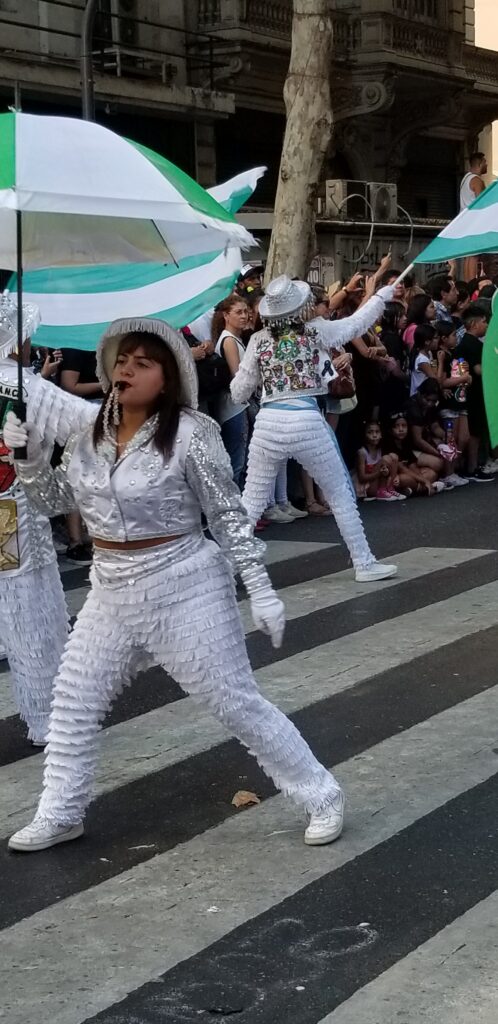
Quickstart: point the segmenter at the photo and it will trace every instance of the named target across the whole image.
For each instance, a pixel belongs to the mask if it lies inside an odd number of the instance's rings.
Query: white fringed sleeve
[[[260,367],[256,349],[256,335],[253,334],[238,368],[237,372],[231,381],[230,388],[232,399],[237,403],[241,403],[246,402],[262,383]]]
[[[360,337],[379,320],[383,313],[386,301],[390,301],[393,294],[393,289],[390,285],[381,289],[352,315],[343,319],[328,321],[320,318],[313,321],[313,327],[317,329],[322,347],[329,351],[343,346],[355,338]]]
[[[65,445],[70,435],[83,429],[95,421],[99,406],[69,393],[42,378],[38,375],[26,374],[25,381],[28,390],[27,411],[27,422],[35,425],[44,442],[51,446],[56,442],[61,446]]]

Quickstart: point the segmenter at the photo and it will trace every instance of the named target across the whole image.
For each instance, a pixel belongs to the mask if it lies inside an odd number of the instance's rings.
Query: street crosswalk
[[[471,1018],[489,1024],[496,1019],[497,832],[498,772],[496,649],[498,637],[498,552],[485,547],[410,547],[395,553],[400,573],[393,581],[356,585],[350,570],[338,569],[335,546],[283,540],[269,541],[269,561],[288,612],[286,643],[278,652],[253,627],[243,593],[239,598],[251,660],[262,691],[292,717],[318,756],[343,782],[348,800],[345,834],[333,847],[305,848],[301,814],[263,775],[251,756],[158,668],[143,674],[119,697],[105,725],[95,794],[84,839],[27,858],[6,852],[6,837],[28,819],[40,789],[43,757],[27,745],[12,702],[8,666],[0,662],[0,1019],[12,1024],[179,1024],[235,1018],[245,1024],[470,1024]],[[88,590],[88,569],[60,564],[71,616],[78,614]],[[231,798],[240,789],[255,791],[260,804],[237,812]]]

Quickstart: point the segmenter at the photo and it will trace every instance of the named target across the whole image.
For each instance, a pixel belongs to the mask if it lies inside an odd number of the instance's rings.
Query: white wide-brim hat
[[[263,320],[281,319],[296,313],[308,306],[313,304],[313,298],[309,284],[299,280],[292,280],[286,275],[281,275],[270,282],[259,305],[259,315]]]
[[[124,318],[112,322],[102,336],[97,347],[97,376],[104,392],[110,391],[112,380],[112,374],[115,366],[120,343],[127,336],[134,333],[147,332],[153,334],[164,342],[174,356],[178,367],[181,385],[180,404],[196,410],[198,406],[198,378],[194,360],[189,347],[183,336],[163,321],[158,319],[144,317],[142,318]]]
[[[17,349],[18,341],[17,308],[17,301],[10,295],[0,296],[0,358],[5,358]],[[40,310],[34,303],[22,303],[23,321],[23,342],[33,335],[40,323]]]

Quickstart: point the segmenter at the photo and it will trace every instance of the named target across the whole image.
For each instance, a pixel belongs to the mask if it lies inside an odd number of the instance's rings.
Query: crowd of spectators
[[[429,496],[470,483],[492,483],[498,464],[490,450],[481,376],[482,347],[491,313],[491,301],[497,283],[481,276],[468,284],[456,279],[453,266],[446,272],[432,275],[421,285],[412,274],[396,287],[392,301],[387,303],[381,321],[334,355],[336,370],[351,369],[353,386],[347,398],[331,394],[318,398],[324,416],[336,436],[359,499],[393,502],[417,496]],[[237,485],[242,491],[251,429],[260,406],[258,393],[247,404],[239,405],[231,399],[230,385],[252,333],[262,327],[258,307],[263,293],[261,266],[245,266],[234,291],[215,308],[182,330],[194,357],[199,379],[200,408],[218,421]],[[294,467],[282,466],[260,528],[271,522],[288,523],[303,515],[326,516],[332,512],[311,477]],[[346,282],[327,288],[313,286],[314,318],[338,319],[349,316],[382,284],[393,284],[400,272],[390,268],[382,277],[379,271],[356,273]],[[38,368],[62,387],[93,402],[101,398],[95,373],[95,355],[66,349],[61,353],[37,352]],[[67,555],[82,562],[90,557],[82,522],[76,515],[66,519]]]
[[[334,363],[338,368],[350,361],[354,380],[354,395],[344,398],[329,396],[318,399],[331,429],[335,431],[359,499],[389,501],[432,495],[470,483],[491,483],[498,464],[490,451],[481,377],[482,345],[491,313],[491,300],[497,284],[483,276],[468,283],[458,280],[451,264],[447,272],[430,275],[423,284],[410,275],[396,288],[380,322],[335,354]],[[217,307],[214,316],[202,317],[185,331],[199,370],[203,407],[219,420],[237,483],[242,487],[251,424],[259,406],[257,394],[246,409],[234,405],[229,396],[229,384],[252,332],[259,329],[258,305],[262,294],[262,267],[245,267],[234,294]],[[315,316],[336,319],[351,315],[379,284],[393,284],[400,272],[389,268],[380,282],[376,272],[355,273],[350,280],[327,289],[314,286]],[[292,493],[304,498],[304,509],[313,515],[327,515],[331,512],[309,477],[292,475]],[[288,498],[285,477],[280,476],[276,496],[264,516],[271,521],[290,522],[294,518]],[[203,386],[203,381],[219,372],[219,390]]]

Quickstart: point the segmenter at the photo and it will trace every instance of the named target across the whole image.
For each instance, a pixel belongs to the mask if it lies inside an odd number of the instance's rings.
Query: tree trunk
[[[332,41],[332,22],[330,12],[330,0],[294,0],[291,59],[284,89],[287,119],[281,159],[272,235],[266,273],[266,283],[277,275],[285,273],[305,279],[314,252],[316,200],[324,159],[330,140],[333,122],[331,109],[330,68]]]

